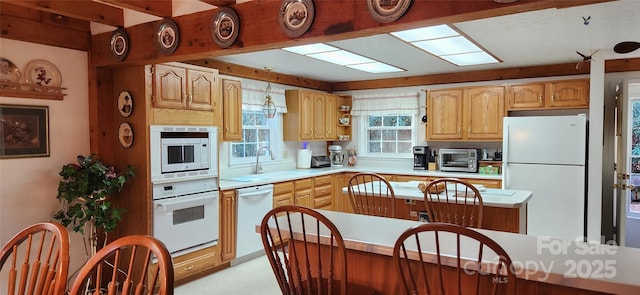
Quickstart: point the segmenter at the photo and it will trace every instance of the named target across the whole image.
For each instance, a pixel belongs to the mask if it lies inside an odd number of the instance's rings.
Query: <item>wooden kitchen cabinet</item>
[[[555,109],[578,108],[589,108],[589,79],[578,79],[576,80],[545,81],[532,83],[508,85],[508,89],[506,97],[507,103],[507,110],[511,111],[520,110],[540,110]]]
[[[502,139],[503,133],[503,118],[505,114],[504,109],[504,87],[500,86],[489,86],[485,87],[476,87],[465,89],[464,114],[466,131],[464,134],[464,139],[473,140],[498,140]]]
[[[334,206],[333,205],[332,197],[334,188],[334,182],[335,176],[331,175],[325,175],[323,176],[319,176],[314,178],[313,189],[314,192],[313,197],[313,208],[317,209],[328,210],[333,210]]]
[[[321,92],[298,89],[286,91],[286,99],[288,112],[284,114],[284,126],[288,126],[284,131],[283,136],[285,141],[314,141],[333,140],[337,139],[338,123],[338,106],[339,96]],[[344,132],[343,128],[340,132]]]
[[[236,229],[237,225],[237,206],[235,190],[227,190],[221,192],[220,207],[221,214],[219,231],[220,233],[219,242],[221,255],[220,255],[222,263],[230,261],[236,257],[236,247],[237,233]]]
[[[276,183],[274,185],[273,208],[286,205],[294,205],[294,183],[295,182],[291,181]]]
[[[154,77],[153,82],[154,86],[153,105],[156,108],[183,109],[189,110],[208,111],[214,111],[215,103],[219,96],[219,84],[218,71],[214,69],[204,68],[183,64],[177,65],[173,64],[158,64],[154,66]]]
[[[241,81],[228,79],[222,79],[222,117],[222,141],[242,141],[242,94]]]
[[[308,178],[304,179],[295,180],[294,185],[295,192],[294,195],[294,204],[297,205],[312,208],[313,195],[313,191],[312,186],[313,188],[312,178]]]
[[[463,89],[454,89],[448,90],[436,90],[429,92],[427,102],[427,140],[459,140],[463,139],[462,131],[463,117],[463,101],[464,103]]]
[[[504,116],[504,86],[488,86],[480,87],[437,90],[429,92],[427,103],[427,140],[502,140],[502,120]]]

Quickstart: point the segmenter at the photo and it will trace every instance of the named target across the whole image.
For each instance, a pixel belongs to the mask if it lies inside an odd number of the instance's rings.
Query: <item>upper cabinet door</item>
[[[437,140],[448,139],[463,139],[463,89],[452,89],[450,90],[437,90],[429,92],[427,103],[427,139]]]
[[[337,114],[337,101],[338,97],[331,94],[327,94],[325,98],[325,113],[324,111],[325,119],[325,140],[334,140],[338,138],[336,133],[338,123]]]
[[[477,139],[501,139],[503,134],[504,100],[504,87],[499,86],[493,87],[474,87],[465,90],[465,99],[466,139],[474,140]]]
[[[186,69],[183,68],[159,64],[155,66],[154,88],[155,90],[153,102],[154,107],[182,109],[186,108],[187,104],[187,96]]]
[[[589,80],[585,79],[586,80],[581,80],[559,81],[548,83],[549,94],[549,107],[575,107],[580,106],[589,107]]]
[[[542,108],[545,106],[545,102],[544,98],[545,94],[545,83],[532,83],[530,84],[524,84],[510,85],[508,95],[508,108],[512,110],[517,109],[531,109]]]
[[[223,112],[223,141],[242,141],[242,95],[241,82],[236,80],[222,79],[223,95],[223,100],[222,104]]]
[[[313,108],[312,112],[313,124],[313,139],[325,139],[325,131],[326,127],[325,124],[326,118],[325,99],[326,95],[323,93],[319,93],[313,92]]]
[[[217,91],[218,87],[217,83],[218,83],[216,75],[210,71],[204,71],[189,69],[188,72],[188,91],[187,108],[195,110],[212,111],[213,109],[213,104],[216,95],[218,95]]]

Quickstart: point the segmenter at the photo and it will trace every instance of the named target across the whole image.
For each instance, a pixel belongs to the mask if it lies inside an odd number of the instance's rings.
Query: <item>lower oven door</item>
[[[201,193],[158,200],[154,200],[154,211],[153,236],[162,241],[171,253],[173,253],[206,244],[213,244],[217,243],[219,235],[218,229],[219,211],[219,191],[210,191]]]

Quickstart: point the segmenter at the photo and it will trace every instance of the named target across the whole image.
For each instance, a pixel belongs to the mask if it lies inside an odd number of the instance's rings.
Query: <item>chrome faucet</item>
[[[259,148],[258,149],[256,155],[256,161],[255,174],[259,174],[263,173],[262,168],[259,163],[260,155],[260,151],[264,149],[268,150],[271,156],[271,160],[275,160],[275,157],[273,153],[268,146],[263,146]]]

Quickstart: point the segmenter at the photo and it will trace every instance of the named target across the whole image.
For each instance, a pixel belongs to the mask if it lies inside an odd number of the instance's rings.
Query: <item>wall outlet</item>
[[[410,211],[410,217],[416,217],[418,216],[418,212],[416,211]]]

